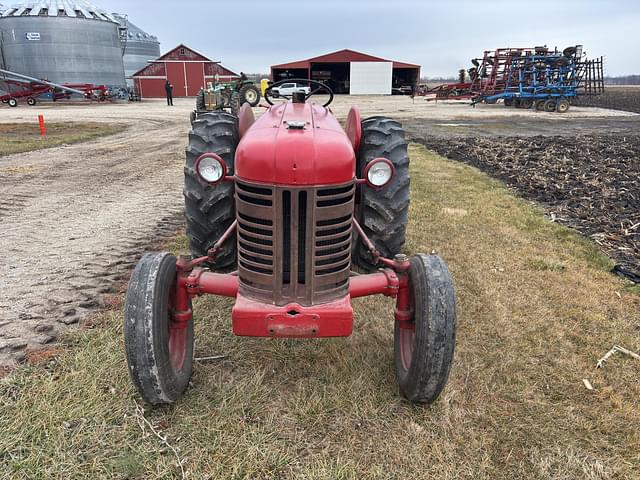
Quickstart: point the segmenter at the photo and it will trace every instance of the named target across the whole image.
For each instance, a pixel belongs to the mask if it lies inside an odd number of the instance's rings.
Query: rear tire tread
[[[234,187],[232,182],[222,182],[214,187],[201,180],[195,169],[195,162],[200,155],[208,152],[218,154],[226,163],[229,175],[233,175],[235,151],[239,138],[236,116],[220,111],[201,114],[193,124],[189,137],[189,144],[186,150],[186,164],[184,169],[185,181],[184,187],[186,231],[193,257],[203,257],[235,220]],[[236,255],[236,246],[235,234],[224,244],[215,262],[210,266],[214,269],[222,269],[235,265]]]

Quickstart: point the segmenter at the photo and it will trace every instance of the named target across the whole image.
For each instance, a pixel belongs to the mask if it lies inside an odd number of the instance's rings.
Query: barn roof
[[[365,62],[388,62],[389,60],[349,49],[344,49],[303,60],[275,65],[270,68],[275,69],[284,69],[309,68],[311,63],[332,63]],[[401,62],[392,61],[394,68],[420,68],[419,65]]]
[[[133,74],[132,77],[142,77],[156,74],[157,66],[170,62],[190,61],[205,62],[216,65],[218,67],[219,73],[226,74],[233,76],[238,76],[236,73],[221,65],[219,61],[214,61],[210,59],[203,54],[183,44],[180,44],[162,55],[157,59],[148,61],[150,63]],[[183,47],[185,49],[185,53],[183,56],[180,52]]]
[[[159,57],[155,62],[178,61],[183,60],[202,61],[214,63],[220,63],[220,62],[212,60],[203,54],[199,52],[194,49],[183,44],[179,44],[179,45]],[[185,49],[185,55],[181,55],[181,49]]]

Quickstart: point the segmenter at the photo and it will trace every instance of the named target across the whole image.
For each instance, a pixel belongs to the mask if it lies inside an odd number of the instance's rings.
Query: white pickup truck
[[[289,83],[284,83],[272,89],[272,96],[276,97],[284,95],[289,96],[296,92],[300,91],[306,94],[310,94],[310,87],[302,84],[296,84],[294,81]]]

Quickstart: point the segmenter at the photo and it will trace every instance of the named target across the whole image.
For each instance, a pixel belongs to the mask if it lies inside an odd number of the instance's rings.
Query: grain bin
[[[121,87],[125,85],[123,60],[122,55],[121,28],[114,16],[83,0],[43,0],[18,3],[8,7],[0,18],[0,61],[5,69],[35,77],[44,78],[56,83],[90,83]]]
[[[114,13],[113,15],[120,24],[122,29],[126,32],[126,36],[123,37],[124,63],[125,74],[127,81],[132,83],[131,76],[138,71],[148,65],[149,61],[157,59],[160,55],[160,44],[157,37],[146,32],[132,22],[124,15]]]

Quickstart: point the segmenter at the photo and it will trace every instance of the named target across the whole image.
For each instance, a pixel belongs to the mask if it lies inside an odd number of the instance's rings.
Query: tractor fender
[[[362,132],[361,117],[359,109],[357,106],[352,106],[348,114],[346,128],[346,134],[353,147],[355,152],[357,152],[359,148],[362,136]]]
[[[239,135],[241,139],[247,131],[255,121],[255,118],[252,107],[248,103],[244,103],[241,107],[238,114],[238,121]]]

